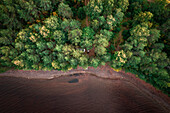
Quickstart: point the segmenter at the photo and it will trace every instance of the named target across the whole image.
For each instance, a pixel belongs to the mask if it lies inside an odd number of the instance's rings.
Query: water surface
[[[22,78],[6,77],[0,77],[0,113],[165,113],[165,112],[162,106],[149,96],[144,93],[134,85],[126,81],[120,80],[112,80],[99,78],[94,76],[86,75],[81,75],[79,76],[75,75],[70,76],[65,76],[57,78],[50,80],[31,80]]]

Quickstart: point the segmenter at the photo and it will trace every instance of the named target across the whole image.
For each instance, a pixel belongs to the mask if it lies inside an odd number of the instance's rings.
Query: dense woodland
[[[14,67],[20,69],[33,70],[59,70],[66,71],[72,68],[76,68],[78,65],[84,68],[91,66],[96,67],[107,64],[116,69],[124,69],[124,70],[135,74],[142,79],[169,95],[170,89],[170,61],[169,57],[170,53],[170,39],[169,31],[170,27],[169,10],[169,5],[168,0],[100,0],[0,0],[0,7],[0,68],[9,67]]]

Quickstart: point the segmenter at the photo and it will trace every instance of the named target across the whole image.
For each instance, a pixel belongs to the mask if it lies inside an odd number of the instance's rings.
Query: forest
[[[29,70],[57,70],[66,71],[79,66],[83,67],[85,70],[89,65],[95,68],[101,65],[109,65],[114,69],[121,70],[121,69],[134,74],[141,79],[151,84],[158,89],[169,95],[170,91],[170,58],[169,60],[170,52],[170,39],[169,35],[170,25],[169,12],[170,6],[168,0],[0,0],[0,65],[1,71],[10,68]]]

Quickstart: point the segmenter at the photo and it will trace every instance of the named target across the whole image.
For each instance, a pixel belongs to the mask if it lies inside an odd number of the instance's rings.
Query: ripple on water
[[[166,113],[163,106],[162,106],[131,83],[125,81],[119,80],[113,80],[103,79],[93,76],[87,75],[82,77],[80,73],[78,76],[65,76],[50,80],[30,80],[22,78],[2,77],[0,79],[0,112],[3,113],[140,113],[138,112],[145,113]]]

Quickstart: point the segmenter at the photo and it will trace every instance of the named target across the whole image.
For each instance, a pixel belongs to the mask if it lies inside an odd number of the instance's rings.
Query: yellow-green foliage
[[[122,70],[122,68],[117,68],[119,69],[113,68],[112,69],[117,72],[118,72]]]

